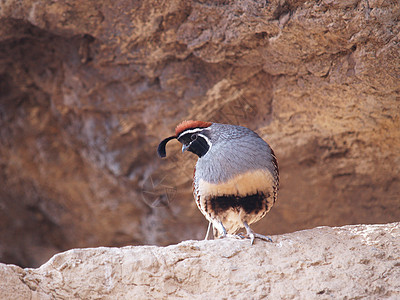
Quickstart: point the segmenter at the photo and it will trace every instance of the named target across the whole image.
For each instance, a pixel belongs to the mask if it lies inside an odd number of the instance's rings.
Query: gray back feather
[[[210,133],[210,138],[212,146],[208,153],[199,159],[196,165],[196,181],[201,178],[211,183],[218,183],[225,182],[239,174],[242,174],[250,170],[267,169],[273,174],[276,174],[276,166],[269,145],[254,132],[247,128],[240,126],[214,123],[209,127]]]

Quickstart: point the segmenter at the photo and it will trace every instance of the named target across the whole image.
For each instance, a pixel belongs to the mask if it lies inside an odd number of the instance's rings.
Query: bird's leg
[[[243,224],[246,230],[247,234],[250,238],[251,240],[251,244],[255,243],[254,242],[254,239],[257,238],[270,242],[272,242],[272,239],[267,236],[262,235],[260,234],[254,233],[252,229],[249,226],[245,220],[243,223]]]
[[[216,232],[220,233],[219,238],[234,238],[236,239],[241,238],[240,236],[231,234],[228,234],[226,230],[221,221],[220,220],[217,224],[218,227],[214,227],[214,235],[216,238]]]
[[[208,240],[208,238],[210,231],[212,223],[211,220],[208,225],[207,232],[204,240]]]
[[[213,224],[213,228],[214,238],[220,237],[218,238],[223,238],[227,237],[227,232],[221,221],[217,221],[219,222],[215,224]]]
[[[223,232],[222,233],[220,236],[222,238],[226,237],[227,236],[227,232],[221,221],[219,221],[220,229],[222,230],[219,230]]]
[[[250,237],[251,241],[251,245],[253,245],[255,237],[254,233],[247,223],[246,221],[243,221],[244,226],[246,230],[248,236]]]

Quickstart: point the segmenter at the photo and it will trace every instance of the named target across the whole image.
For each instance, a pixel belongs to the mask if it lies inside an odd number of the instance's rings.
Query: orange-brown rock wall
[[[277,205],[254,229],[263,234],[276,234],[322,225],[393,222],[400,219],[400,4],[396,1],[163,1],[6,1],[0,5],[0,261],[35,267],[47,260],[53,253],[76,247],[153,244],[166,245],[188,239],[203,239],[207,223],[192,200],[191,180],[195,158],[189,154],[181,155],[178,143],[168,145],[169,158],[161,160],[155,155],[158,141],[172,133],[176,124],[185,119],[191,119],[244,125],[256,131],[271,144],[278,158],[281,176],[281,187]]]

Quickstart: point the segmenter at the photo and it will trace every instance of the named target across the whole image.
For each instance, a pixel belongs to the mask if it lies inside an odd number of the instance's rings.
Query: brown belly
[[[234,178],[222,184],[212,184],[200,179],[195,187],[195,196],[196,202],[200,210],[210,222],[222,222],[228,233],[235,233],[239,228],[243,227],[243,220],[250,224],[256,222],[265,216],[265,215],[271,208],[275,201],[276,193],[276,185],[269,173],[259,170],[255,171],[249,172]]]

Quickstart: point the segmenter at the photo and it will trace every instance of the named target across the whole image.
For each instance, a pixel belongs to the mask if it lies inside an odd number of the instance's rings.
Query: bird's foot
[[[247,223],[248,222],[243,222],[245,228],[247,233],[248,238],[249,237],[251,241],[251,245],[255,244],[254,243],[255,238],[257,238],[268,242],[272,242],[272,239],[270,237],[266,236],[253,232],[253,231],[249,226]]]
[[[253,232],[252,235],[253,235],[253,239],[251,240],[251,244],[253,244],[255,238],[256,238],[269,242],[273,242],[271,238],[267,236],[266,236],[256,233]]]
[[[237,237],[241,239],[243,239],[247,237],[245,236],[241,233],[239,233],[235,235],[237,236]]]

